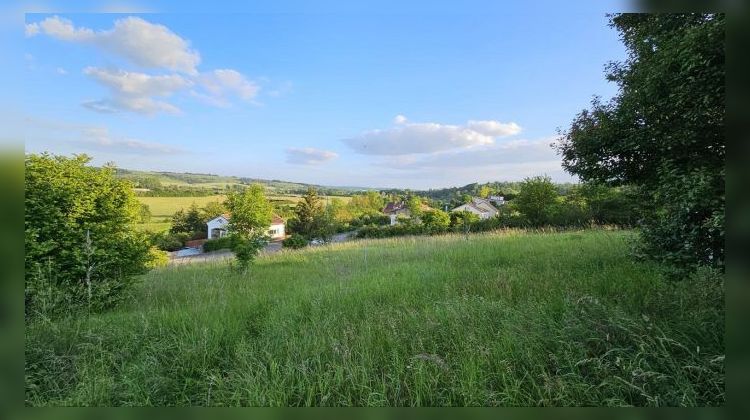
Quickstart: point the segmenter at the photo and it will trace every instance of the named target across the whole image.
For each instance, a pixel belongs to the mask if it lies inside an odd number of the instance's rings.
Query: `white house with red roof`
[[[222,214],[207,222],[207,239],[217,239],[226,236],[230,218],[230,214]],[[283,239],[285,236],[285,223],[283,219],[277,215],[273,215],[270,227],[269,226],[268,234],[272,240],[279,239]]]

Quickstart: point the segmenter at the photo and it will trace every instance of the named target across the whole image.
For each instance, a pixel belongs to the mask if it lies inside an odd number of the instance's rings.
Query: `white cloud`
[[[138,156],[139,158],[170,155],[187,152],[181,148],[162,143],[141,140],[111,133],[109,129],[103,126],[99,126],[28,117],[25,119],[27,144],[40,151],[46,150],[58,153],[62,152],[79,153],[83,151],[99,153],[117,157],[123,155]]]
[[[494,145],[480,147],[467,150],[451,151],[420,156],[416,155],[397,156],[381,161],[379,165],[397,169],[402,169],[406,170],[432,168],[469,168],[490,167],[508,164],[523,164],[540,163],[545,165],[552,163],[559,165],[560,159],[551,146],[556,137],[550,137],[534,140],[516,140]]]
[[[57,39],[70,42],[88,43],[108,52],[122,57],[137,65],[147,68],[160,68],[194,75],[198,73],[196,68],[200,61],[200,56],[198,52],[191,49],[188,41],[180,37],[165,26],[151,23],[140,18],[132,16],[116,20],[112,29],[108,30],[98,31],[83,27],[75,27],[71,21],[57,16],[51,16],[38,23],[31,23],[26,25],[26,36],[34,36],[42,33]]]
[[[242,74],[235,70],[229,69],[219,69],[201,74],[197,79],[197,83],[202,91],[193,91],[192,94],[210,104],[223,107],[230,106],[230,97],[236,97],[249,102],[253,100],[258,94],[260,87],[255,83],[245,78]]]
[[[153,97],[166,97],[192,86],[193,82],[177,74],[153,76],[148,74],[115,70],[100,69],[95,67],[88,67],[83,70],[85,74],[106,87],[111,91],[112,97],[104,100],[96,101],[90,101],[83,104],[88,108],[100,112],[115,112],[119,110],[125,110],[145,114],[151,114],[162,112],[176,114],[180,112],[178,108],[164,101],[154,99]]]
[[[73,142],[84,149],[95,151],[104,151],[112,153],[117,153],[141,155],[145,155],[162,154],[167,155],[185,152],[181,149],[163,144],[144,141],[136,139],[121,137],[115,137],[110,134],[108,129],[104,127],[87,127],[82,129],[82,139]]]
[[[38,23],[32,23],[30,24],[26,24],[25,27],[25,35],[26,37],[30,37],[34,36],[38,34],[40,30],[40,28]]]
[[[287,159],[287,163],[296,164],[303,164],[305,165],[318,164],[330,161],[338,157],[337,153],[330,151],[321,150],[312,148],[286,148]]]
[[[507,123],[502,123],[498,121],[490,120],[477,121],[475,120],[470,120],[467,124],[468,128],[486,135],[495,136],[508,136],[520,133],[521,127],[517,124],[513,122]]]
[[[496,137],[509,135],[513,134],[513,130],[508,130],[507,127],[516,127],[520,129],[515,123],[504,124],[492,121],[505,129],[501,131],[495,128],[491,130],[482,123],[482,132],[468,126],[450,125],[435,123],[411,123],[402,115],[398,115],[394,120],[396,126],[388,129],[368,131],[356,137],[342,140],[358,153],[372,155],[399,155],[432,153],[455,149],[461,149],[493,144]],[[472,121],[475,127],[477,127],[476,121]]]
[[[61,67],[57,67],[56,70],[57,74],[62,75],[67,75],[68,73],[65,69]]]

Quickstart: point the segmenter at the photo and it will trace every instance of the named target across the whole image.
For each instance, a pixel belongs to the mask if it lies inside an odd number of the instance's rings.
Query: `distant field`
[[[153,222],[137,224],[135,226],[136,229],[141,231],[162,232],[169,230],[172,224],[168,221],[164,222]]]
[[[245,276],[231,270],[225,262],[163,268],[146,274],[128,304],[110,312],[27,325],[25,347],[26,405],[103,406],[115,405],[302,406],[719,406],[725,405],[724,293],[722,277],[706,272],[682,281],[666,281],[655,264],[634,261],[629,255],[632,232],[595,230],[561,233],[503,233],[365,240],[261,256]]]
[[[152,222],[160,222],[170,219],[173,214],[181,209],[187,209],[194,203],[199,207],[203,207],[208,203],[214,201],[225,201],[225,195],[214,195],[203,197],[151,197],[137,196],[139,201],[149,206],[152,216]],[[268,196],[269,200],[280,200],[296,202],[301,199],[301,195],[273,195]],[[345,202],[350,201],[351,197],[335,197],[323,196],[324,199],[338,198]]]
[[[199,207],[203,207],[208,203],[214,201],[223,201],[226,197],[222,195],[214,195],[216,196],[196,197],[137,197],[139,201],[149,206],[152,216],[153,222],[157,222],[170,219],[174,213],[182,209],[187,209],[194,203]]]

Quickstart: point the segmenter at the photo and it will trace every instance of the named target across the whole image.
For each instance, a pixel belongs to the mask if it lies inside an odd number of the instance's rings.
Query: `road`
[[[230,259],[234,257],[233,253],[229,250],[220,250],[210,252],[180,257],[172,258],[169,263],[170,265],[174,265],[199,262],[220,261]],[[281,241],[275,241],[267,244],[260,253],[263,254],[271,254],[279,251],[282,249],[282,245]],[[336,234],[332,237],[331,243],[342,242],[352,239],[353,231]]]

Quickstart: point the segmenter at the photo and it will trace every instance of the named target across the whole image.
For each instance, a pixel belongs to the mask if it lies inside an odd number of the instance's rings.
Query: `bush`
[[[188,233],[174,233],[160,232],[154,234],[151,238],[151,244],[160,249],[166,251],[176,251],[184,247],[186,242],[192,238]]]
[[[169,256],[167,252],[159,249],[153,245],[149,250],[149,259],[146,265],[147,268],[152,269],[166,266],[169,261]]]
[[[441,210],[431,210],[424,212],[421,216],[421,220],[423,225],[425,229],[431,232],[443,232],[447,230],[450,225],[451,220],[449,214]]]
[[[140,207],[130,183],[116,178],[114,167],[97,168],[86,165],[91,159],[83,154],[70,158],[45,154],[38,155],[30,154],[25,157],[25,308],[28,317],[38,313],[49,315],[72,311],[78,307],[93,311],[109,308],[121,300],[134,280],[134,275],[145,272],[149,250],[148,237],[132,228],[138,219]]]
[[[224,249],[230,249],[232,246],[231,238],[228,235],[223,237],[214,239],[207,240],[203,245],[203,252],[210,252],[219,250]]]
[[[283,247],[294,249],[302,248],[308,245],[308,240],[301,235],[297,234],[292,234],[291,236],[283,240],[282,243]]]

